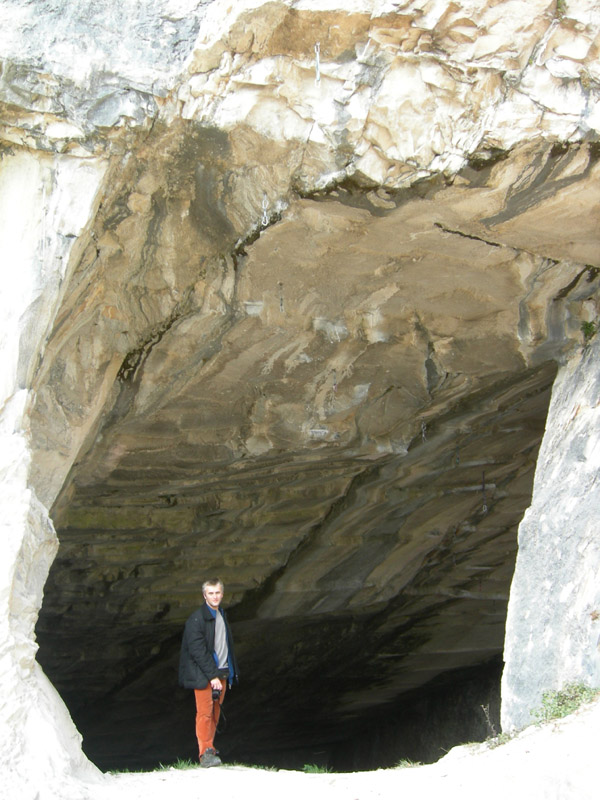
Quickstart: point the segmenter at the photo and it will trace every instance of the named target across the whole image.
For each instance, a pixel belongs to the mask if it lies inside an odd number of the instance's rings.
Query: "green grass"
[[[183,770],[200,768],[200,765],[198,761],[182,759],[178,759],[175,763],[166,765],[160,764],[158,771],[173,769]],[[242,767],[248,769],[253,769],[271,771],[278,771],[277,767],[249,764],[245,764],[238,762],[233,762],[231,763],[223,763],[223,768],[230,767]]]
[[[305,764],[302,770],[306,773],[326,773],[330,772],[329,767],[322,766],[315,764]]]
[[[166,764],[160,763],[159,766],[151,770],[144,769],[136,770],[123,769],[117,770],[110,770],[108,774],[114,775],[125,774],[141,774],[149,771],[156,772],[166,771],[171,769],[182,770],[196,769],[200,767],[199,761],[188,759],[180,759],[172,763]],[[230,763],[224,762],[221,768],[234,767],[242,767],[247,769],[251,769],[276,772],[280,770],[277,767],[271,766],[248,764],[244,764],[239,762],[232,762]],[[307,771],[328,771],[324,769],[316,767],[316,765],[309,765],[314,766],[314,770],[304,770]]]
[[[487,744],[490,749],[495,748],[507,743],[513,739],[516,734],[509,732],[502,732],[485,740]]]
[[[548,690],[543,693],[541,706],[531,712],[534,719],[539,723],[561,718],[567,716],[575,711],[582,705],[596,698],[600,693],[600,689],[592,688],[581,683],[571,683],[558,690]]]
[[[158,770],[176,769],[181,770],[193,769],[200,766],[198,761],[194,761],[190,759],[180,759],[171,764],[164,765],[161,763]]]

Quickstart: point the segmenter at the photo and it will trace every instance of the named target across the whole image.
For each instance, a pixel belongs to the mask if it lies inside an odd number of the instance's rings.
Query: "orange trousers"
[[[220,715],[221,707],[226,691],[226,684],[223,680],[223,689],[218,700],[213,701],[212,696],[212,688],[210,683],[203,689],[195,689],[196,713],[196,732],[200,757],[209,748],[214,748],[214,738]]]

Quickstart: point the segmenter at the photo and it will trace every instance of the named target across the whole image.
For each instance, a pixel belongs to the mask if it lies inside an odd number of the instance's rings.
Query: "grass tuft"
[[[498,747],[507,743],[513,739],[517,732],[502,732],[486,740],[488,748],[492,749]]]
[[[407,758],[403,758],[396,764],[396,768],[411,768],[421,766],[423,766],[423,763],[418,761],[413,761]]]

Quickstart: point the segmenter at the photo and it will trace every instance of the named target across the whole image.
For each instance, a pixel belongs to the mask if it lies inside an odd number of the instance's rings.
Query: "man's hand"
[[[222,691],[223,687],[221,680],[218,678],[213,678],[215,679],[211,679],[210,684],[213,690],[215,690]]]

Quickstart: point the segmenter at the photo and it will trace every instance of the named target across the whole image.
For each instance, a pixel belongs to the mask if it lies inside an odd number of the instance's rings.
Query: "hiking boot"
[[[221,765],[222,763],[214,748],[207,748],[200,758],[200,766],[205,768],[217,766]]]

